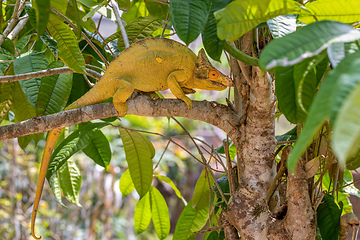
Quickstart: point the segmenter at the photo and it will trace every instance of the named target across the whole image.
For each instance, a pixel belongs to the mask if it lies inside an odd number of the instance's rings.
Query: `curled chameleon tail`
[[[34,230],[35,230],[35,222],[36,216],[40,201],[43,188],[49,163],[51,156],[53,150],[57,139],[61,132],[63,128],[59,128],[57,129],[51,130],[48,135],[43,155],[38,180],[36,192],[33,209],[32,213],[31,224],[31,234],[33,238],[37,239],[41,239],[41,237],[36,237]]]

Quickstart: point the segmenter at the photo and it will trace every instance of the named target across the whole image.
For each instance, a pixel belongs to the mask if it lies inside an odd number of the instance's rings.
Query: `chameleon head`
[[[202,89],[207,90],[215,90],[220,91],[225,89],[228,87],[234,86],[232,79],[226,76],[213,67],[206,55],[204,49],[201,49],[198,54],[194,72],[194,88]]]

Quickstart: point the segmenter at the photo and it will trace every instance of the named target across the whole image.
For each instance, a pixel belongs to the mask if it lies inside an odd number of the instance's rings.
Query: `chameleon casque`
[[[188,109],[192,109],[192,101],[184,94],[195,93],[193,89],[214,90],[221,91],[233,85],[233,81],[221,73],[213,67],[207,58],[203,49],[200,50],[197,57],[187,46],[175,41],[163,38],[150,38],[136,42],[133,44],[112,61],[105,73],[96,85],[83,96],[63,110],[69,110],[100,103],[112,97],[114,106],[118,112],[119,117],[125,116],[127,112],[127,108],[126,101],[134,91],[147,92],[161,91],[169,89],[178,98],[186,103]],[[63,129],[61,128],[49,131],[42,159],[32,214],[31,225],[31,235],[36,239],[41,239],[35,236],[34,230],[35,220],[40,200],[51,155],[57,139]]]

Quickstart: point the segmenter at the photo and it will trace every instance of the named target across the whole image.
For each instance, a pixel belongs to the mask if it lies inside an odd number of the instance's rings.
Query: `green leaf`
[[[320,88],[309,111],[308,117],[305,122],[304,126],[296,144],[295,145],[288,160],[288,166],[291,171],[294,171],[298,159],[312,140],[313,136],[318,132],[325,121],[330,118],[330,123],[334,123],[338,112],[339,112],[344,101],[360,81],[359,73],[360,59],[360,51],[350,55],[343,59],[335,69],[329,72]]]
[[[58,172],[57,172],[51,176],[49,180],[49,183],[54,196],[56,201],[63,206],[66,207],[62,201],[62,197],[60,184],[59,179]]]
[[[128,37],[130,44],[131,44],[139,40],[150,37],[153,32],[162,26],[162,20],[160,19],[149,16],[145,17],[141,17],[130,23],[125,27],[125,29],[128,35]],[[120,34],[120,38],[118,40],[118,47],[120,51],[124,50],[125,48],[124,42]]]
[[[43,77],[40,84],[39,92],[36,104],[37,108],[36,107],[37,116],[42,115],[46,115],[56,113],[61,111],[64,107],[68,100],[71,91],[72,81],[72,74],[68,73],[62,74]],[[60,67],[64,65],[61,61],[55,61],[50,63],[48,67],[50,69]]]
[[[128,169],[121,175],[119,187],[123,197],[128,195],[129,194],[134,190],[135,190],[135,187],[132,181],[129,169]]]
[[[331,44],[327,49],[328,56],[330,61],[333,68],[335,68],[342,59],[347,56],[359,50],[359,46],[358,46],[357,42],[351,42],[347,43],[339,42],[337,43]]]
[[[352,23],[360,21],[359,8],[360,10],[360,2],[357,0],[338,1],[330,0],[318,0],[311,2],[313,1],[308,2],[305,6],[310,12],[309,14],[303,13],[305,14],[300,14],[298,20],[308,24],[316,21],[329,20],[337,21],[347,23]]]
[[[54,151],[51,157],[46,177],[50,180],[51,175],[55,173],[72,155],[86,147],[89,143],[91,139],[97,131],[103,127],[109,125],[108,123],[90,123],[83,127],[78,129],[71,134],[63,141],[59,145]]]
[[[35,117],[35,110],[33,106],[29,103],[23,91],[19,82],[13,82],[11,83],[13,102],[12,108],[11,108],[15,115],[15,122],[19,122]],[[39,133],[37,134],[29,135],[22,137],[18,138],[19,143],[20,147],[24,150],[31,141],[32,140],[34,140],[36,145],[43,135],[43,133]]]
[[[217,32],[220,39],[226,39],[232,41],[237,39],[260,24],[270,19],[280,15],[292,14],[296,14],[300,13],[301,9],[299,4],[295,1],[289,0],[235,0],[235,1],[226,6],[225,8],[215,12],[215,17],[217,21]]]
[[[297,139],[297,126],[296,126],[287,132],[281,135],[275,136],[275,137],[277,141],[277,142],[281,142],[295,140]]]
[[[0,103],[0,124],[3,121],[8,114],[9,111],[12,105],[12,101],[8,99]]]
[[[25,54],[18,58],[14,62],[14,70],[16,75],[21,74],[40,71],[40,70],[44,70],[48,66],[48,62],[46,58],[43,54],[38,52],[33,51],[28,54]],[[38,96],[40,86],[41,78],[34,78],[32,79],[24,80],[20,81],[21,86],[30,104],[35,108]]]
[[[66,12],[68,4],[68,0],[51,0],[50,3],[51,3],[51,7],[52,7],[64,15],[66,14]]]
[[[45,30],[49,19],[50,11],[50,1],[39,0],[35,0],[31,2],[33,2],[33,5],[36,11],[36,15],[37,31],[38,37],[42,35],[43,34]]]
[[[144,197],[140,199],[136,205],[134,215],[134,223],[135,221],[134,227],[137,233],[140,233],[146,230],[150,223],[152,215],[150,200],[150,192],[148,192]]]
[[[214,181],[212,177],[209,172],[205,169],[204,169],[201,174],[195,186],[194,195],[193,193],[192,202],[192,207],[199,211],[207,207],[209,207],[210,189],[211,189],[214,183]]]
[[[111,151],[110,147],[109,142],[104,134],[99,130],[94,135],[91,139],[89,143],[83,150],[83,152],[97,164],[105,168],[109,165],[111,158]]]
[[[82,179],[80,172],[80,171],[73,160],[69,159],[59,168],[58,172],[58,176],[61,189],[65,197],[72,203],[76,205],[81,207],[81,204],[79,202],[79,198],[80,190]]]
[[[152,159],[154,150],[152,145],[147,138],[144,138],[141,133],[124,129],[119,129],[121,137],[124,147],[126,158],[128,165],[131,177],[137,191],[141,199],[149,190],[151,185],[153,174],[153,163]]]
[[[282,37],[296,31],[296,26],[297,28],[296,21],[296,15],[282,15],[268,20],[267,23],[268,26],[270,31],[273,38],[277,38]]]
[[[126,23],[129,23],[133,21],[138,18],[148,16],[149,14],[149,13],[146,7],[144,0],[139,0],[141,1],[132,1],[132,3],[128,12],[124,13],[123,13],[121,17],[124,19]]]
[[[50,33],[57,42],[57,44],[59,51],[59,56],[67,66],[76,72],[81,73],[85,73],[85,61],[78,46],[75,34],[71,30],[64,22],[56,17],[57,16],[50,15],[48,26],[48,29]]]
[[[192,202],[190,201],[186,207],[185,207],[180,216],[176,225],[175,232],[174,230],[173,240],[187,240],[190,235],[192,235],[193,232],[201,230],[202,228],[206,223],[209,217],[209,209],[208,207],[198,211],[194,208],[192,208]]]
[[[195,1],[189,0],[171,0],[170,3],[170,10],[171,20],[176,32],[180,39],[184,41],[187,45],[196,39],[203,30],[207,22],[210,10],[211,4],[211,0],[199,0]]]
[[[344,169],[346,162],[358,153],[360,144],[360,84],[357,84],[356,88],[352,90],[351,94],[347,97],[337,115],[334,125],[332,139],[332,146],[335,153],[338,158],[340,166]],[[360,75],[360,71],[358,76]]]
[[[170,231],[170,220],[168,208],[165,200],[161,193],[156,188],[151,186],[150,190],[151,204],[151,210],[152,218],[155,230],[159,239],[165,239],[168,235]]]
[[[130,4],[130,0],[116,0],[116,1],[118,4],[119,8],[126,11],[129,10]]]
[[[169,10],[169,8],[167,4],[163,4],[157,1],[153,0],[146,0],[146,7],[148,10],[150,15],[158,19],[162,19],[166,20]]]
[[[264,48],[260,55],[259,64],[262,69],[267,70],[279,66],[291,66],[307,58],[309,58],[318,54],[328,47],[330,44],[338,42],[351,42],[360,38],[360,32],[349,25],[332,21],[323,21],[319,22],[316,22],[301,28],[296,31],[281,38],[274,39]]]
[[[213,0],[212,3],[207,22],[202,33],[202,39],[205,49],[211,58],[217,61],[220,61],[220,59],[224,45],[224,41],[219,39],[217,35],[217,28],[214,13],[216,11],[223,8],[231,2],[233,1],[231,0]]]
[[[160,175],[155,175],[155,177],[156,177],[160,180],[168,184],[174,191],[177,196],[178,197],[183,201],[185,205],[187,204],[186,200],[183,197],[180,192],[171,179],[166,176]]]
[[[338,206],[334,201],[334,199],[332,195],[326,194],[322,200],[322,202],[317,209],[317,223],[321,233],[322,239],[331,240],[338,240],[341,214],[342,210],[340,206],[340,210]]]

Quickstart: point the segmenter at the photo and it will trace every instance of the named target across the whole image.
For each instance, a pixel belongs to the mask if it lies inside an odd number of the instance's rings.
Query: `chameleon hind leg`
[[[124,117],[126,115],[127,111],[127,106],[126,101],[131,95],[134,91],[134,88],[132,84],[124,80],[117,80],[117,90],[113,97],[113,103],[115,108],[118,112],[118,116],[120,117]]]

